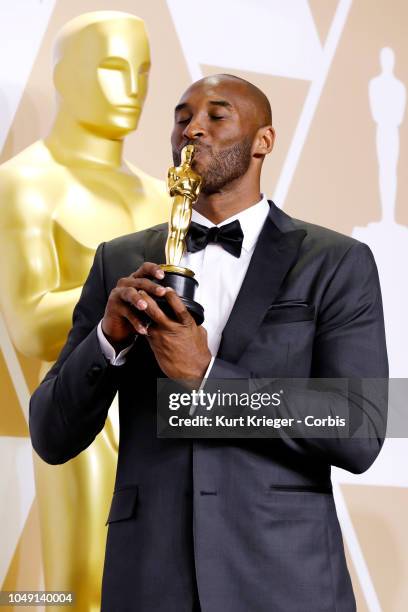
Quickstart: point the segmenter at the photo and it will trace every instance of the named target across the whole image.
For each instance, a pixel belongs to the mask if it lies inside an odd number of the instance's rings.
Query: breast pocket
[[[137,509],[138,497],[138,487],[135,485],[116,489],[113,495],[112,501],[108,517],[105,525],[112,523],[129,519],[135,517]]]
[[[309,376],[315,328],[315,319],[316,313],[315,305],[304,301],[278,301],[270,305],[266,312],[256,335],[247,350],[246,358],[251,361],[251,368],[255,362],[256,373],[261,377],[300,377]]]
[[[270,305],[263,320],[269,323],[287,323],[307,321],[313,321],[315,317],[315,306],[306,302],[300,301],[281,301]]]

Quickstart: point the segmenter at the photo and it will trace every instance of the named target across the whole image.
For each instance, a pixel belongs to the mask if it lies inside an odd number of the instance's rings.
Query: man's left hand
[[[211,354],[208,346],[206,330],[202,326],[198,326],[175,291],[167,287],[165,297],[175,314],[176,320],[167,317],[152,297],[143,291],[139,291],[141,299],[137,304],[137,308],[146,312],[152,320],[146,336],[162,371],[171,379],[187,379],[202,380],[211,360]]]

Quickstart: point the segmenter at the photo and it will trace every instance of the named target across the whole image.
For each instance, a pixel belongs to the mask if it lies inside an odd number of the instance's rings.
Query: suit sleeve
[[[96,251],[94,261],[78,302],[73,313],[73,326],[58,359],[31,397],[29,411],[29,426],[32,443],[35,450],[46,463],[57,464],[64,463],[88,447],[104,426],[108,411],[117,390],[121,367],[111,365],[103,355],[97,335],[97,325],[103,316],[108,296],[104,285],[103,264],[104,243]]]
[[[379,453],[384,440],[386,424],[388,391],[388,366],[380,285],[375,261],[370,249],[365,244],[355,243],[348,250],[339,263],[325,289],[320,305],[314,342],[311,378],[348,379],[348,395],[335,394],[324,396],[325,406],[315,393],[304,393],[298,401],[289,395],[285,406],[289,416],[296,418],[310,414],[312,407],[345,417],[350,424],[350,435],[346,438],[298,438],[290,440],[291,448],[296,443],[300,452],[305,452],[324,461],[355,473],[360,473],[368,469]],[[216,358],[208,378],[257,378],[257,373]]]

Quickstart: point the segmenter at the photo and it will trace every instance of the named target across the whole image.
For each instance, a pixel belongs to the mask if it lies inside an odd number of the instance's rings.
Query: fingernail
[[[166,291],[169,292],[169,291],[173,291],[175,290],[171,287],[166,287]]]
[[[137,308],[142,309],[146,309],[147,307],[147,303],[143,300],[138,300],[136,304]]]
[[[156,293],[160,295],[163,295],[165,293],[166,289],[163,287],[159,287],[156,289]]]
[[[138,333],[144,335],[148,334],[147,333],[147,329],[142,326],[138,326],[137,329]]]
[[[156,273],[156,277],[160,279],[163,279],[164,277],[164,271],[162,270],[157,270]]]

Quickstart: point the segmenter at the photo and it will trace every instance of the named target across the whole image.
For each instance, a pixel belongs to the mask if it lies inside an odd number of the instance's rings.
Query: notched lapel
[[[277,295],[285,277],[297,259],[300,247],[306,234],[306,230],[296,230],[283,233],[279,230],[270,217],[268,217],[260,235],[238,296],[223,332],[220,346],[217,356],[222,359],[232,362],[237,362],[239,358],[253,337],[261,323],[267,309]]]

